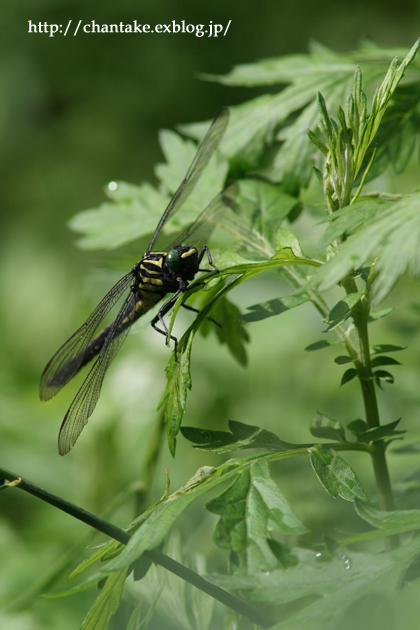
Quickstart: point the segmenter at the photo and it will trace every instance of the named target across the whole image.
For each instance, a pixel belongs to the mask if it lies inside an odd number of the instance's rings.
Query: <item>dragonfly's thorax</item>
[[[168,252],[154,252],[146,253],[141,260],[134,266],[132,271],[133,275],[132,292],[138,294],[141,300],[146,303],[156,303],[168,293],[174,292],[178,290],[182,284],[186,284],[194,278],[199,266],[197,249],[190,245],[181,245]]]

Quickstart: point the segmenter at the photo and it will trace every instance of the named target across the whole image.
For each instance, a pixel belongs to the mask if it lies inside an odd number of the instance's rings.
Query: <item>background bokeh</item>
[[[39,376],[48,358],[82,321],[109,287],[100,274],[92,275],[102,260],[74,247],[75,236],[65,226],[71,215],[105,201],[104,188],[109,180],[154,181],[154,165],[162,160],[157,133],[159,129],[212,118],[222,106],[237,104],[266,90],[231,88],[198,79],[198,73],[226,73],[234,65],[272,56],[305,52],[311,37],[340,52],[355,48],[361,36],[370,36],[383,46],[411,46],[419,34],[420,4],[415,0],[396,3],[386,0],[319,0],[192,2],[165,0],[158,2],[47,0],[18,0],[1,5],[0,16],[0,165],[2,172],[0,250],[0,464],[99,514],[141,473],[141,464],[157,419],[156,409],[163,387],[168,352],[159,336],[148,330],[129,339],[109,374],[100,405],[75,450],[64,459],[57,455],[56,439],[61,419],[76,390],[77,383],[47,405],[39,403],[37,391]],[[185,423],[197,426],[212,417],[218,428],[225,428],[229,418],[265,426],[289,441],[309,441],[308,424],[317,409],[347,422],[362,413],[356,384],[338,392],[341,373],[330,357],[306,355],[302,349],[318,339],[323,324],[306,305],[299,310],[252,327],[249,367],[244,370],[216,343],[198,340],[194,350],[193,385]],[[59,566],[70,547],[84,536],[87,528],[17,490],[1,493],[0,522],[0,599],[4,610],[43,581]],[[413,283],[393,294],[391,302],[399,301],[400,319],[378,324],[378,343],[411,343],[414,350],[404,362],[393,396],[385,392],[381,400],[384,422],[392,421],[404,411],[407,427],[416,427],[418,398],[415,376],[418,314],[409,307],[416,299],[417,286]],[[210,38],[184,34],[79,34],[75,37],[28,33],[28,21],[67,24],[68,20],[109,24],[122,22],[157,23],[231,23],[227,37]],[[307,526],[319,527],[336,517],[336,506],[316,483],[306,465],[289,462],[277,470],[283,490]],[[37,599],[29,608],[0,613],[1,626],[14,630],[78,627],[95,592],[52,602]],[[220,460],[194,451],[180,439],[177,459],[173,462],[163,444],[153,498],[163,493],[165,465],[171,470],[172,490],[186,481],[199,466]],[[188,553],[208,540],[215,521],[197,505],[181,523]],[[241,307],[278,295],[279,288],[271,279],[241,288],[234,297]],[[417,187],[415,167],[397,183],[387,174],[381,183],[387,190]],[[368,490],[373,487],[369,467],[356,455],[348,460],[357,468]],[[415,465],[401,458],[391,464],[397,481]],[[127,503],[111,518],[121,526],[132,518],[132,505]],[[341,520],[353,519],[351,505],[342,505]],[[325,515],[325,523],[318,522],[320,501]]]

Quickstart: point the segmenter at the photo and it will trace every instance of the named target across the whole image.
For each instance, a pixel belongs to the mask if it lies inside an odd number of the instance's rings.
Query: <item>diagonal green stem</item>
[[[159,551],[154,549],[145,551],[144,555],[157,564],[168,570],[238,613],[255,624],[268,629],[274,622],[264,615],[255,610],[231,594],[210,582],[198,574]],[[10,482],[6,486],[19,488],[54,506],[103,533],[126,545],[130,539],[130,534],[123,530],[53,493],[5,469],[0,468],[0,478]]]

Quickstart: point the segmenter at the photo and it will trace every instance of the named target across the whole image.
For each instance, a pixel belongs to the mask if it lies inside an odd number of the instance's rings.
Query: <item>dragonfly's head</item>
[[[199,266],[197,249],[193,245],[188,244],[179,246],[167,253],[166,264],[169,270],[175,274],[178,273],[183,276],[187,280],[192,280],[197,272]]]

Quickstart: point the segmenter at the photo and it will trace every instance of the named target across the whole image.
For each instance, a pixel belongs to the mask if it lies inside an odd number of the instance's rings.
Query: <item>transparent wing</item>
[[[77,372],[82,362],[86,349],[91,341],[95,331],[105,317],[121,296],[131,282],[133,277],[131,272],[119,281],[107,294],[98,305],[87,320],[68,340],[55,354],[48,363],[42,375],[40,385],[40,396],[41,400],[49,400],[59,392],[63,386],[67,384]]]
[[[222,109],[213,122],[198,149],[185,177],[176,191],[163,214],[150,241],[146,254],[150,253],[159,234],[163,226],[170,216],[178,210],[190,195],[203,171],[215,150],[219,144],[227,126],[229,118],[229,113],[228,109]]]
[[[168,248],[169,251],[179,245],[189,243],[198,248],[207,243],[210,236],[215,227],[221,224],[224,215],[228,213],[234,204],[239,188],[237,184],[233,183],[224,189],[220,194],[216,196],[200,214],[197,218]]]
[[[98,401],[104,377],[109,366],[125,339],[136,316],[134,296],[131,292],[126,299],[117,317],[114,321],[104,344],[93,366],[84,381],[70,406],[67,412],[60,429],[58,442],[60,455],[64,455],[70,451],[94,410]]]

